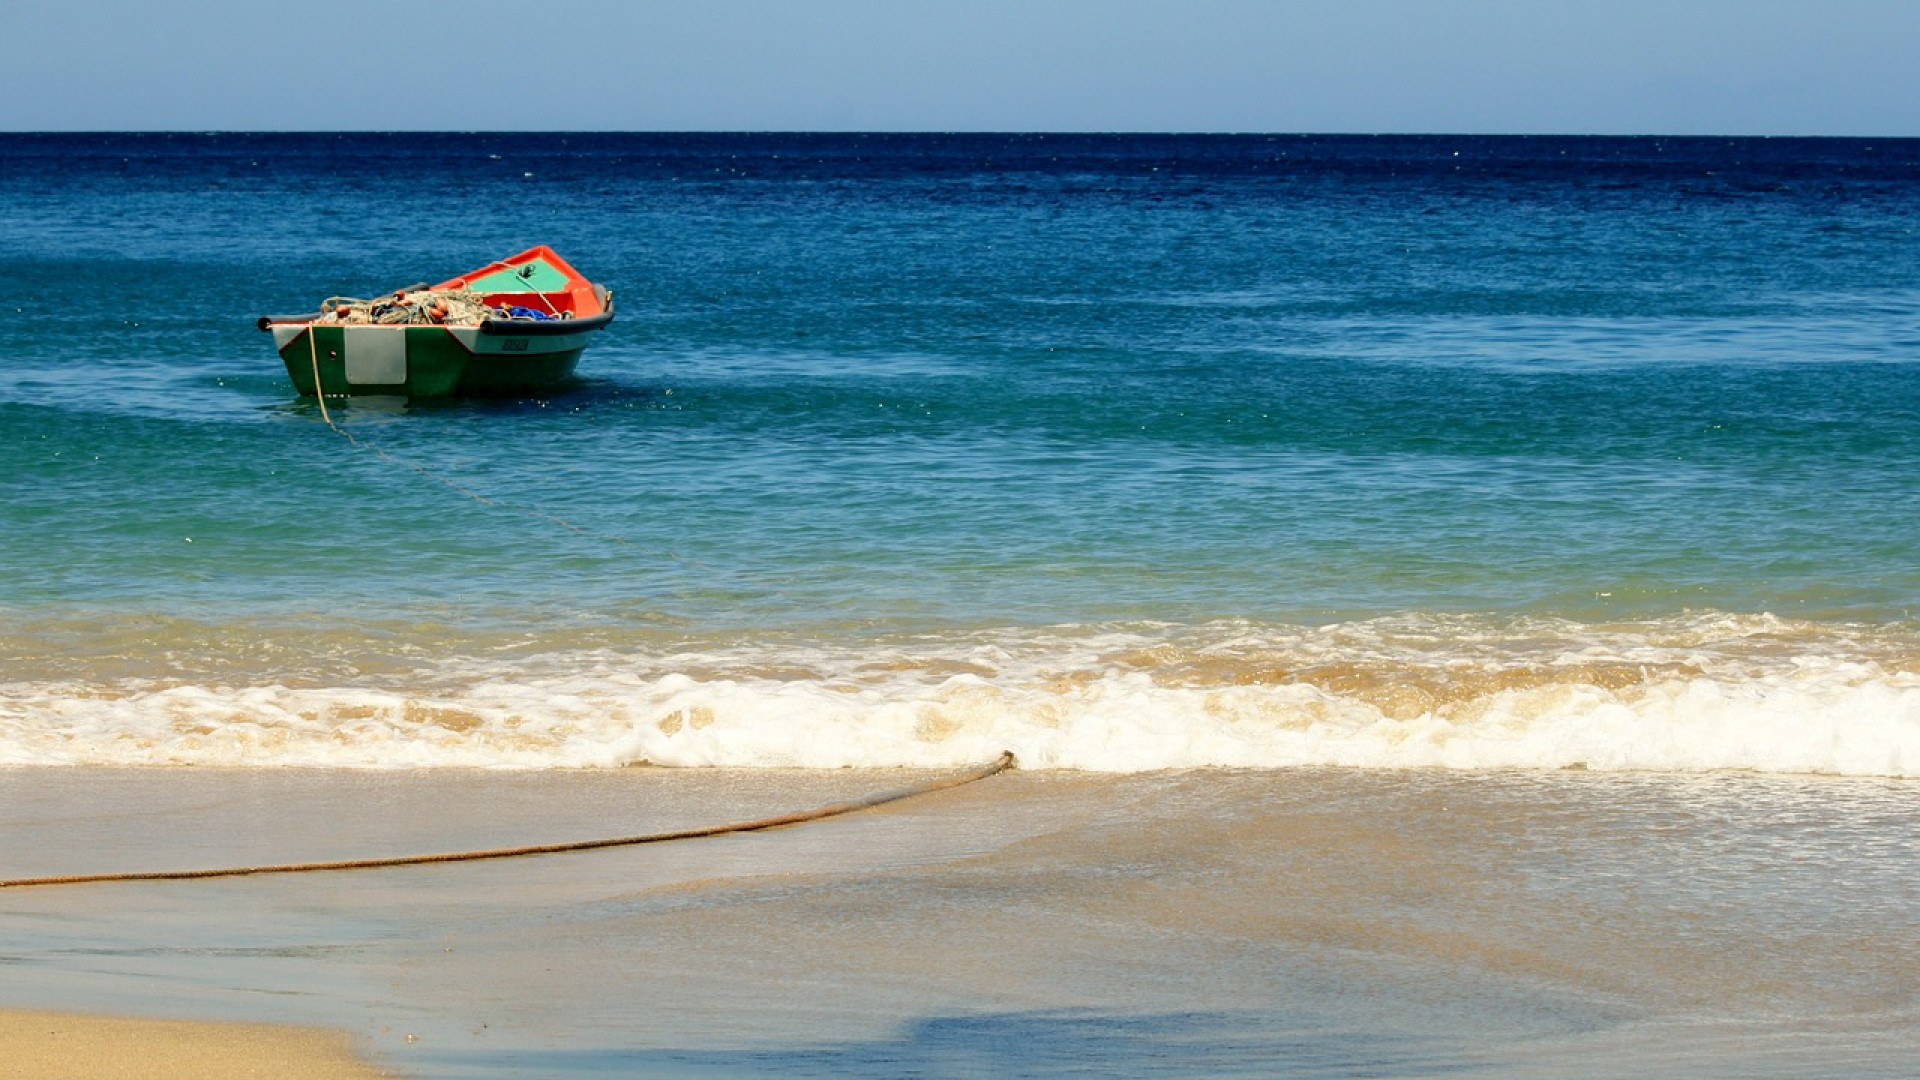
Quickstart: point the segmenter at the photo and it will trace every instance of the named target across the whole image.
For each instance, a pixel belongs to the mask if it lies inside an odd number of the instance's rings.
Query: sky
[[[330,0],[0,0],[0,130],[506,130],[1375,132],[1920,136],[1920,0],[571,0]]]

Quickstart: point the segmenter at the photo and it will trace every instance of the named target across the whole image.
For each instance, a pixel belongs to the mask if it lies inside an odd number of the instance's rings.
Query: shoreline
[[[812,824],[680,843],[341,873],[0,890],[0,1080],[92,1077],[497,1080],[615,1077],[1001,1075],[1015,1053],[1125,1080],[1166,1072],[1222,1076],[1467,1070],[1486,1079],[1807,1075],[1838,1059],[1857,1077],[1904,1077],[1917,1024],[1910,979],[1918,963],[1907,841],[1920,825],[1911,782],[1810,777],[1304,769],[1190,771],[1118,776],[1030,771]],[[356,772],[0,769],[0,841],[21,874],[336,858],[683,829],[850,801],[900,783],[870,771]]]
[[[53,1011],[0,1009],[0,1044],[7,1048],[0,1079],[85,1080],[106,1076],[140,1076],[148,1080],[241,1080],[269,1075],[284,1080],[393,1080],[398,1075],[375,1067],[354,1052],[349,1034],[327,1029],[277,1025],[142,1018]]]

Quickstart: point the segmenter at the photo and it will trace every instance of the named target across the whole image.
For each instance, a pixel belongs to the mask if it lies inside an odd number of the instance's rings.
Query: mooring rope
[[[306,331],[309,341],[315,394],[323,419],[332,430],[348,438],[349,442],[353,442],[352,437],[344,432],[332,421],[326,405],[324,388],[321,379],[317,356],[317,335],[310,324]]]
[[[447,477],[413,462],[394,456],[376,444],[364,443],[331,419],[321,378],[317,357],[317,339],[313,328],[310,324],[306,331],[309,341],[315,395],[323,421],[336,434],[342,437],[356,450],[369,451],[390,462],[403,466],[484,506],[505,510],[558,525],[577,534],[624,546],[632,546],[631,541],[619,536],[587,529],[556,515],[521,506],[503,503],[480,494]]]
[[[376,858],[174,871],[138,871],[46,876],[0,880],[0,889],[94,883],[175,880],[363,869],[501,859],[650,844],[767,830],[830,818],[970,784],[1012,769],[1016,759],[1007,751],[991,763],[964,774],[810,810],[737,823],[623,837],[457,852]]]

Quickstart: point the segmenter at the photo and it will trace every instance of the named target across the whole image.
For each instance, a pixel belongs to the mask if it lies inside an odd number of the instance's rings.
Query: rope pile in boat
[[[322,317],[314,321],[321,325],[476,325],[489,319],[497,321],[526,320],[543,321],[567,315],[511,305],[489,306],[485,294],[468,289],[422,289],[397,291],[372,300],[341,296],[329,297],[321,307]]]

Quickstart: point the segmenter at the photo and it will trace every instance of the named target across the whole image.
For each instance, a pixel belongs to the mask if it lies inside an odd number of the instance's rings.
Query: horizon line
[[[867,137],[878,136],[938,137],[1009,137],[1332,138],[1478,138],[1767,140],[1920,140],[1920,134],[1859,134],[1643,132],[1378,130],[1374,131],[1155,129],[1038,129],[958,128],[954,129],[658,128],[241,128],[201,127],[141,128],[0,128],[0,137],[20,135],[42,136],[85,135],[574,135]]]

